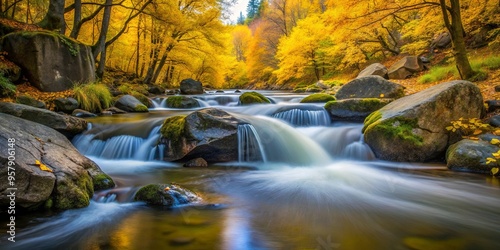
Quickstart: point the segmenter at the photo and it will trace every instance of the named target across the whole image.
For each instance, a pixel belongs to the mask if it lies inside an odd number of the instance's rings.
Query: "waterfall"
[[[336,158],[352,159],[357,160],[374,160],[375,158],[374,154],[368,145],[363,142],[362,125],[341,125],[343,126],[331,127],[321,127],[299,128],[299,131],[318,143],[329,153]]]
[[[258,161],[267,162],[266,157],[262,147],[261,148],[262,143],[258,134],[253,126],[249,124],[239,124],[238,127],[238,133],[237,131],[238,139],[238,158],[239,162],[247,162]]]
[[[286,163],[294,165],[313,166],[318,166],[329,163],[331,159],[327,152],[318,144],[306,136],[298,132],[292,127],[285,123],[275,119],[263,116],[255,116],[253,117],[240,117],[244,120],[252,125],[255,129],[256,135],[260,138],[259,147],[264,153],[263,155],[268,162],[273,162]]]
[[[160,131],[160,126],[155,126],[149,133],[149,135],[145,138],[133,135],[117,135],[106,139],[100,138],[99,134],[82,134],[75,136],[72,142],[75,147],[84,155],[107,159],[129,159],[149,161],[164,159],[163,158],[164,145],[156,145],[160,136],[159,129]]]
[[[293,125],[298,126],[325,126],[330,124],[330,118],[326,110],[306,110],[298,109],[294,108],[289,110],[278,112],[272,115],[272,117],[285,121]]]

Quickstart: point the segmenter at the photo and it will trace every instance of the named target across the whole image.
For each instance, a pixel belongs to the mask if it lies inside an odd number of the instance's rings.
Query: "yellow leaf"
[[[42,171],[53,172],[52,170],[38,160],[35,160],[35,165],[39,166],[39,167]]]
[[[494,138],[489,142],[494,145],[500,144],[500,140],[495,138]]]
[[[445,127],[447,128],[445,129],[449,131],[453,129],[453,126],[448,126],[449,127]]]
[[[483,131],[478,129],[474,131],[473,135],[478,135],[482,133],[482,132]]]
[[[384,94],[380,94],[380,98],[384,98],[386,96]]]
[[[494,175],[498,174],[500,170],[498,167],[493,168],[491,169],[491,173]]]
[[[486,159],[486,164],[489,164],[493,162],[496,162],[497,160],[493,158],[489,157]]]

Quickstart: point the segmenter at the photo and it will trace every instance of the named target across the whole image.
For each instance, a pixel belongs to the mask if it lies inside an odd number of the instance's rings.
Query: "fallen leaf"
[[[39,166],[39,167],[42,171],[53,172],[53,171],[44,164],[39,161],[40,160],[35,160],[35,165]]]
[[[498,174],[500,170],[498,167],[493,168],[491,169],[491,173],[494,175]]]

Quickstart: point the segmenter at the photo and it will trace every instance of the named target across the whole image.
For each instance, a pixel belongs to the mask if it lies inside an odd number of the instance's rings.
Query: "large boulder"
[[[365,118],[373,112],[383,107],[392,101],[394,99],[363,98],[355,98],[351,99],[347,99],[335,101],[331,101],[325,104],[325,108],[329,113],[333,121],[334,120],[358,122],[363,122]]]
[[[368,76],[355,79],[347,83],[340,88],[336,94],[336,99],[338,100],[342,99],[357,98],[392,98],[396,99],[404,96],[404,87],[398,84],[388,81],[380,76]]]
[[[186,94],[190,95],[195,94],[203,94],[204,92],[202,85],[202,83],[193,79],[189,78],[181,81],[180,86],[180,90],[181,94]]]
[[[148,112],[148,110],[147,106],[143,104],[143,103],[133,96],[129,95],[125,95],[121,97],[116,101],[115,106],[119,109],[129,112]]]
[[[3,51],[7,52],[7,58],[21,67],[23,74],[28,78],[29,82],[41,90],[49,92],[63,91],[72,88],[75,82],[92,82],[96,80],[94,61],[90,47],[72,39],[56,33],[43,31],[31,32],[22,31],[9,34],[3,37],[1,44]]]
[[[67,115],[63,115],[44,109],[37,108],[21,104],[16,104],[10,103],[0,102],[0,112],[4,113],[42,124],[56,130],[61,133],[70,138],[77,134],[81,133],[87,129],[87,121],[71,116]]]
[[[389,79],[406,79],[415,73],[425,70],[424,65],[420,58],[416,56],[406,56],[392,65],[389,69],[388,72]]]
[[[0,181],[0,210],[8,209],[10,201],[8,195],[12,192],[7,188],[15,188],[16,208],[35,209],[42,207],[52,207],[58,209],[67,209],[84,207],[88,205],[93,194],[94,190],[114,187],[114,183],[94,162],[83,156],[76,150],[68,139],[56,131],[46,126],[6,114],[0,113],[0,142],[0,163],[5,167],[0,168],[0,177],[4,181]],[[7,181],[13,170],[8,168],[9,162],[13,162],[12,166],[15,170],[15,179],[11,183]],[[37,161],[52,171],[43,171]]]
[[[435,48],[440,48],[440,49],[448,47],[450,45],[452,41],[449,32],[443,32],[436,35],[435,36],[432,41],[430,47],[432,51]]]
[[[479,141],[464,139],[450,146],[447,151],[446,154],[447,167],[452,170],[472,172],[489,174],[491,172],[491,168],[499,166],[496,164],[487,164],[485,160],[489,157],[492,157],[492,153],[496,153],[500,148],[486,141],[479,140]]]
[[[268,104],[272,102],[266,97],[258,92],[253,91],[251,92],[246,92],[241,95],[240,94],[239,101],[241,105],[258,104]]]
[[[483,107],[483,99],[479,88],[473,83],[466,81],[451,81],[434,86],[415,94],[394,101],[367,117],[363,128],[365,141],[372,149],[377,157],[383,160],[421,162],[432,160],[443,156],[449,142],[449,132],[445,129],[451,122],[460,118],[480,118]]]
[[[238,161],[237,136],[238,124],[242,122],[223,110],[212,108],[197,111],[185,116],[178,116],[167,118],[164,123],[161,129],[162,136],[159,143],[166,145],[164,160],[169,161],[174,161],[179,160],[186,161],[192,159],[201,157],[210,163],[219,162]]]
[[[388,79],[388,69],[383,65],[379,63],[374,63],[368,66],[360,72],[356,78],[358,78],[375,75],[380,76],[386,79]]]
[[[172,207],[187,204],[201,200],[195,193],[189,190],[174,184],[150,184],[140,188],[134,196],[134,200],[139,201],[145,202],[150,205],[159,205],[163,206]]]

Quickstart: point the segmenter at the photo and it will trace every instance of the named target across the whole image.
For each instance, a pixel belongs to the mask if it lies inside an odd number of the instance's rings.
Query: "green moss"
[[[147,107],[149,107],[151,106],[150,103],[151,102],[149,98],[147,96],[136,91],[133,91],[129,94],[132,95],[134,97]]]
[[[92,178],[94,190],[100,190],[112,188],[116,185],[115,184],[111,177],[104,173],[102,173],[92,176]]]
[[[90,199],[94,192],[92,181],[89,175],[81,176],[79,180],[68,180],[60,181],[56,186],[56,193],[54,205],[54,208],[62,210],[85,207],[90,204]]]
[[[165,120],[160,130],[162,137],[166,138],[174,142],[177,142],[183,134],[185,130],[185,116],[173,116],[175,117],[170,117]]]
[[[301,103],[319,103],[332,101],[336,100],[334,99],[336,98],[331,95],[323,93],[316,93],[308,96],[301,100]]]
[[[416,135],[413,131],[413,129],[418,127],[416,119],[407,119],[396,117],[379,122],[376,126],[371,125],[371,129],[382,132],[384,134],[388,137],[393,138],[398,138],[405,141],[409,142],[418,146],[423,146],[423,137]]]
[[[50,198],[49,199],[45,201],[43,207],[46,209],[51,209],[53,206],[53,200],[54,199]]]
[[[306,92],[307,88],[305,87],[298,87],[300,88],[295,88],[293,89],[293,93],[302,93]]]
[[[13,84],[11,82],[8,78],[3,75],[3,71],[1,74],[0,72],[0,97],[11,96],[15,95],[16,91],[16,86]]]
[[[74,94],[74,98],[78,101],[80,108],[81,108],[90,112],[100,112],[104,109],[110,107],[113,102],[113,98],[107,86],[101,83],[90,83],[88,84],[78,84],[74,86],[73,90]]]
[[[364,122],[364,126],[362,130],[363,133],[368,129],[370,128],[378,122],[382,117],[382,113],[380,111],[377,111],[373,112],[369,115],[366,118]]]
[[[387,104],[391,99],[383,101],[377,98],[365,98],[363,99],[348,99],[340,101],[331,101],[325,104],[325,109],[330,110],[330,109],[339,108],[357,112],[372,112],[381,108]]]
[[[57,32],[45,31],[21,31],[23,32],[15,33],[11,33],[14,34],[19,34],[24,37],[30,38],[35,36],[38,35],[46,35],[54,37],[56,39],[60,40],[62,44],[69,48],[68,49],[72,56],[76,56],[80,53],[79,43],[78,41],[71,38],[63,35]]]
[[[143,201],[149,204],[156,205],[163,205],[164,203],[164,197],[162,194],[162,185],[160,184],[149,184],[139,189],[135,195],[134,200],[139,201]],[[172,204],[173,200],[169,202]]]
[[[135,112],[147,112],[149,111],[146,105],[142,104],[138,104],[134,109]]]
[[[270,100],[261,94],[257,92],[245,92],[247,93],[243,93],[239,98],[240,103],[243,105],[258,103],[271,103]]]

